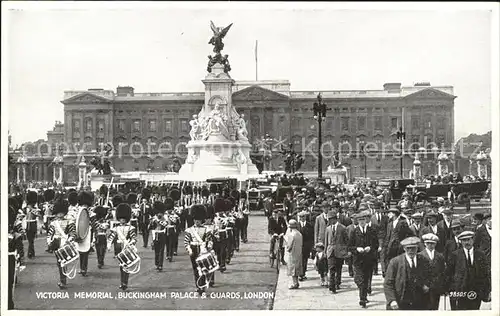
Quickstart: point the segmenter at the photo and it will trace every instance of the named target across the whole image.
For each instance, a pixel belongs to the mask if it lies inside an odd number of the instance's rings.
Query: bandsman
[[[136,206],[137,200],[137,194],[133,193],[129,193],[126,198],[126,202],[131,206],[132,212],[130,223],[130,224],[136,228],[136,230],[138,229],[139,211],[139,209],[137,205]]]
[[[141,196],[141,203],[139,207],[139,229],[142,234],[143,243],[143,247],[146,248],[148,247],[149,235],[149,228],[148,230],[150,219],[152,206],[150,201],[151,197],[151,190],[148,188],[143,188]]]
[[[78,235],[76,240],[77,244],[77,248],[79,252],[80,268],[79,274],[85,277],[87,276],[88,262],[88,258],[92,240],[91,226],[89,225],[87,233],[85,239],[80,239]],[[78,202],[79,206],[77,212],[78,215],[81,212],[87,212],[87,218],[91,219],[90,218],[90,212],[89,208],[93,203],[93,197],[90,192],[82,191],[78,196]],[[75,226],[79,224],[76,223],[77,217],[74,218]]]
[[[126,246],[131,246],[129,247],[135,248],[136,242],[136,229],[131,225],[129,223],[131,216],[131,209],[129,205],[125,203],[117,205],[116,212],[116,217],[120,223],[116,226],[110,230],[110,233],[108,239],[108,250],[110,250],[112,245],[114,245],[114,252],[115,256],[119,254]],[[127,290],[128,286],[129,273],[127,272],[120,266],[121,284],[118,289]]]
[[[172,263],[173,259],[173,255],[177,255],[178,249],[178,242],[180,222],[180,218],[175,211],[174,206],[174,201],[170,198],[165,199],[166,216],[166,220],[167,224],[166,229],[166,246],[167,260]]]
[[[94,238],[95,236],[94,242],[96,250],[98,265],[99,270],[104,266],[104,262],[107,245],[107,232],[110,227],[109,223],[105,219],[107,214],[107,210],[102,206],[97,206],[94,210],[95,215],[92,222],[92,226],[94,233]]]
[[[47,232],[50,225],[50,224],[55,217],[55,214],[53,214],[54,201],[55,195],[55,191],[51,189],[48,189],[44,191],[45,204],[44,205],[44,219],[45,229]],[[47,248],[46,252],[50,252],[52,251]]]
[[[215,236],[214,247],[216,253],[220,268],[220,272],[223,273],[226,271],[227,245],[228,241],[227,230],[227,221],[226,217],[224,213],[226,206],[225,201],[221,198],[217,198],[214,203],[214,210],[215,214],[214,223],[215,228],[218,233],[219,234]]]
[[[245,190],[241,190],[239,203],[240,203],[239,207],[243,215],[243,217],[241,225],[241,240],[244,244],[248,242],[248,232],[247,234],[248,228],[250,211],[249,210],[247,202],[246,204],[247,199],[247,195]]]
[[[24,234],[21,223],[17,219],[18,211],[13,206],[9,206],[8,213],[8,309],[14,309],[13,292],[18,272],[22,272],[25,268],[24,257],[24,251],[23,238]]]
[[[66,218],[67,217],[69,206],[65,200],[61,199],[54,204],[54,213],[56,216],[55,220],[51,222],[47,236],[47,243],[50,249],[54,252],[66,244],[74,242],[76,235],[76,230],[74,222]],[[67,283],[67,277],[61,264],[58,260],[57,264],[59,271],[60,280],[58,284],[60,289],[66,289]]]
[[[28,241],[28,258],[32,258],[36,256],[35,255],[34,241],[37,234],[37,224],[38,220],[41,216],[41,211],[36,205],[38,200],[38,196],[36,192],[29,190],[26,195],[26,206],[23,211],[25,217],[26,227],[26,234]]]
[[[165,203],[158,201],[153,202],[152,214],[151,212],[152,218],[148,228],[152,234],[152,247],[155,253],[155,264],[157,272],[161,272],[163,268],[164,257],[166,240],[166,231],[167,221],[164,217],[165,211]]]
[[[214,246],[219,234],[218,233],[217,228],[214,223],[214,219],[215,215],[213,206],[209,204],[207,204],[206,206],[205,204],[206,214],[206,218],[204,224],[207,229],[207,233],[213,236],[213,240]],[[211,288],[215,285],[215,272],[209,274],[208,279],[209,277],[209,284]]]

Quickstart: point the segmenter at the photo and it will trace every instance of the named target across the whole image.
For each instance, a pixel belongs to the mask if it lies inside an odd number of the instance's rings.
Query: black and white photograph
[[[1,314],[59,311],[221,311],[225,310],[280,311],[312,310],[335,311],[480,311],[498,314],[498,218],[491,215],[498,206],[498,66],[498,3],[451,3],[447,4],[276,2],[26,2],[2,2],[2,67]]]

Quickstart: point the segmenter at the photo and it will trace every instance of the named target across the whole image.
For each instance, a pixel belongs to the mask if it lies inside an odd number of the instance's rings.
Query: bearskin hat
[[[210,190],[206,187],[205,186],[200,190],[200,194],[203,196],[201,197],[208,197],[210,194]]]
[[[237,190],[232,190],[230,193],[230,197],[236,200],[239,200],[240,196],[240,192]]]
[[[161,192],[160,193],[160,188],[157,186],[153,186],[151,192],[152,190],[152,194],[160,194]]]
[[[28,205],[32,205],[37,203],[38,199],[38,196],[36,192],[34,191],[28,191],[26,195],[26,201]]]
[[[68,195],[70,192],[77,192],[77,190],[73,188],[71,188],[67,190]]]
[[[137,201],[137,194],[134,193],[130,193],[128,194],[126,199],[128,204],[132,204],[131,205],[136,203]]]
[[[103,184],[99,189],[100,196],[101,195],[107,195],[108,193],[108,188],[107,186]]]
[[[225,207],[225,211],[231,211],[231,210],[234,206],[235,205],[233,201],[235,201],[231,198],[227,198],[229,199],[225,199],[224,202],[226,206]]]
[[[211,194],[215,194],[218,193],[219,189],[218,191],[218,187],[217,184],[213,183],[210,186],[210,192]]]
[[[191,213],[195,221],[196,220],[201,220],[201,221],[205,220],[206,216],[206,209],[204,205],[200,204],[196,204],[191,207]]]
[[[214,211],[217,213],[221,212],[225,212],[226,211],[226,207],[225,200],[221,198],[216,198],[214,202]]]
[[[70,205],[74,206],[78,204],[78,193],[76,191],[72,191],[68,193],[68,201]]]
[[[181,192],[177,189],[173,189],[169,192],[169,196],[174,202],[180,200],[181,196]]]
[[[18,212],[14,207],[10,206],[8,208],[8,224],[9,226],[13,226],[15,223],[17,218]]]
[[[247,192],[245,190],[241,190],[240,193],[240,199],[246,199],[247,197]]]
[[[85,191],[81,191],[78,195],[78,204],[81,205],[91,206],[93,203],[93,196],[91,192]]]
[[[144,188],[142,191],[142,198],[148,200],[150,199],[151,195],[151,190],[148,188]]]
[[[61,213],[65,215],[69,212],[68,211],[69,203],[65,200],[62,198],[60,198],[54,203],[53,214],[57,214]]]
[[[164,213],[165,211],[165,204],[163,202],[159,201],[155,201],[153,205],[154,212],[155,214],[160,213]]]
[[[196,194],[201,194],[201,192],[200,187],[196,186],[194,187],[193,188],[193,194],[198,195]]]
[[[44,203],[45,202],[45,198],[44,198],[43,194],[39,194],[38,196],[38,200],[37,201],[39,205]]]
[[[174,209],[174,200],[171,198],[167,198],[164,203],[165,207],[165,210],[169,211]]]
[[[99,220],[106,217],[107,213],[107,211],[104,207],[100,206],[97,206],[94,210],[95,216],[97,220]]]
[[[118,205],[116,211],[116,217],[118,220],[123,219],[125,219],[127,223],[128,221],[129,223],[131,216],[131,209],[130,205],[125,203],[122,203]]]
[[[124,203],[124,199],[123,199],[122,195],[118,194],[116,195],[112,198],[112,202],[113,206],[117,207],[119,204]]]
[[[10,197],[8,200],[8,205],[9,207],[13,207],[17,212],[20,208],[18,201],[15,197]]]
[[[215,214],[214,209],[214,208],[211,204],[207,204],[206,206],[205,204],[206,210],[206,218],[209,219],[213,219]]]
[[[44,197],[46,202],[50,202],[54,200],[55,196],[55,191],[52,189],[48,189],[44,191]]]

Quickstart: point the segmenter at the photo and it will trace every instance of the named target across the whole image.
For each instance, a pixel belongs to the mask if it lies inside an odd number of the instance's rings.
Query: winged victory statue
[[[214,45],[213,52],[220,55],[220,51],[223,50],[224,46],[222,40],[225,36],[231,27],[233,23],[232,23],[228,26],[224,28],[220,27],[216,27],[212,20],[211,22],[210,20],[210,25],[212,30],[214,34],[208,43]]]

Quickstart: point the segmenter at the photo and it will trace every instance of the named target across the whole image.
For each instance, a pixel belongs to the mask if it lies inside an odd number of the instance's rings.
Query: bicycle
[[[277,274],[279,271],[279,267],[283,259],[282,257],[281,259],[282,254],[280,250],[280,240],[283,238],[284,234],[283,233],[279,234],[273,234],[271,239],[275,239],[274,246],[272,253],[273,253],[273,257],[270,257],[270,267],[272,268],[274,267],[274,263],[276,260],[276,268]]]

